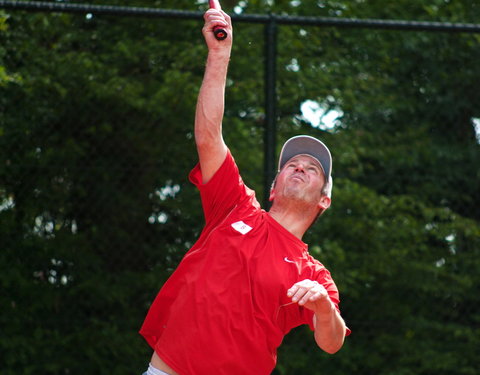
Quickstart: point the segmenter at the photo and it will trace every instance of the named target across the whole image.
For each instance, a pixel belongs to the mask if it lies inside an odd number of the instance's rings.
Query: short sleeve
[[[198,189],[200,193],[203,210],[207,228],[221,221],[242,201],[246,199],[251,200],[254,204],[258,204],[255,200],[255,193],[245,185],[240,175],[239,170],[229,149],[224,161],[218,170],[206,184],[202,184],[202,177],[200,165],[198,164],[193,168],[189,175],[189,179]]]

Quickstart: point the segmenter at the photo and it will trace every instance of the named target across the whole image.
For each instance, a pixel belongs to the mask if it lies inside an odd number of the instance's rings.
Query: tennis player
[[[222,137],[225,86],[233,33],[230,17],[222,11],[212,9],[205,12],[203,33],[208,49],[206,69],[197,104],[195,122],[195,139],[200,163],[191,171],[189,178],[199,189],[205,218],[205,226],[199,238],[161,289],[149,310],[140,332],[154,351],[146,374],[151,375],[266,375],[271,373],[276,365],[277,351],[284,337],[292,328],[305,324],[311,328],[316,343],[322,350],[333,354],[341,348],[349,331],[340,315],[338,290],[328,270],[310,255],[302,237],[318,216],[330,206],[332,183],[332,160],[329,150],[320,140],[307,136],[293,137],[284,144],[279,160],[278,173],[270,193],[272,206],[269,212],[262,210],[253,191],[244,184],[234,159]],[[218,42],[212,33],[215,26],[225,28],[228,38]]]

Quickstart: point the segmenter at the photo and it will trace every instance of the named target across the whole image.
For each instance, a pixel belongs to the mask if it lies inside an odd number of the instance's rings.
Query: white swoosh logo
[[[287,257],[286,258],[285,256],[284,261],[290,263],[294,263],[295,265],[295,262],[291,260]]]

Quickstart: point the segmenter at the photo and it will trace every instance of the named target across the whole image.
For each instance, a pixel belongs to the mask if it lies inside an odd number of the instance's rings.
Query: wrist
[[[321,303],[317,304],[316,308],[315,308],[314,312],[317,318],[317,320],[330,320],[336,309],[332,301],[328,297],[324,299],[323,299]]]
[[[207,58],[207,62],[211,61],[212,62],[223,62],[227,61],[227,63],[230,59],[230,51],[229,49],[225,50],[223,48],[219,50],[215,49],[210,49],[208,52]]]

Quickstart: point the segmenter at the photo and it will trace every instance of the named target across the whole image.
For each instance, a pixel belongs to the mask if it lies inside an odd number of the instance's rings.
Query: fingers
[[[231,21],[230,16],[221,10],[214,9],[210,9],[205,12],[204,17],[205,22],[204,26],[202,30],[206,38],[207,37],[213,37],[213,31],[216,27],[220,27],[224,29],[231,35],[232,30],[231,29]]]
[[[287,296],[292,298],[292,302],[298,303],[298,304],[303,306],[307,303],[317,301],[327,297],[328,294],[325,288],[320,284],[318,282],[306,279],[293,285],[287,292]]]
[[[204,13],[204,17],[205,23],[210,25],[213,26],[223,26],[225,27],[229,25],[229,16],[224,12],[220,10],[213,9],[209,9]]]

